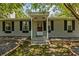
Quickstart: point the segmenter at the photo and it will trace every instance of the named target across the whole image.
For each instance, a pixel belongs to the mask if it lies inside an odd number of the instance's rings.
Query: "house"
[[[32,13],[29,13],[30,18],[25,19],[27,18],[18,18],[20,19],[16,18],[2,19],[0,19],[0,36],[22,36],[31,37],[31,40],[33,41],[37,41],[40,42],[38,41],[42,42],[48,40],[50,38],[56,38],[54,37],[59,38],[70,38],[74,37],[78,38],[79,36],[79,21],[73,17],[51,17],[53,16],[49,17],[48,14],[49,13],[34,12],[30,12]]]

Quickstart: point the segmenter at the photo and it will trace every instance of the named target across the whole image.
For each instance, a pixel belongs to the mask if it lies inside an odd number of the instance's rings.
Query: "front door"
[[[43,22],[42,21],[38,21],[37,24],[37,36],[43,36]]]

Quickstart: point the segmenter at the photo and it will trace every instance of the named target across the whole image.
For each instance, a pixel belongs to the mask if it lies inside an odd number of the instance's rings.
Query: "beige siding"
[[[79,21],[76,20],[75,23],[75,30],[73,32],[69,33],[66,31],[64,31],[64,20],[54,20],[54,32],[53,30],[50,34],[49,32],[49,37],[79,37]]]

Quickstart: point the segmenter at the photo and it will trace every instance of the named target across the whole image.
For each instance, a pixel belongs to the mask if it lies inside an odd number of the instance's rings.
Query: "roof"
[[[11,20],[13,21],[16,20],[14,21],[19,20],[30,20],[30,18],[3,18],[5,19],[1,18],[0,21],[8,20],[12,21]]]
[[[53,20],[75,20],[77,18],[73,17],[59,17],[61,16],[57,17],[59,16],[54,17],[52,16],[53,17],[48,17],[48,19]]]
[[[50,14],[47,12],[30,12],[28,13],[30,17],[39,16],[46,16],[46,17]]]

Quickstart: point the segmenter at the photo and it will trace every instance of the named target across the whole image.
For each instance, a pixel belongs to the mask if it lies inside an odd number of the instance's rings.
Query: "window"
[[[67,28],[68,32],[72,32],[72,21],[68,21],[67,24]]]
[[[69,21],[65,20],[64,21],[64,30],[69,32],[73,32],[75,29],[75,20],[67,20]]]
[[[12,21],[4,21],[3,24],[3,31],[5,31],[5,33],[11,33],[11,31],[14,31],[14,22]]]
[[[22,26],[23,24],[22,29],[24,31],[29,31],[29,22],[23,21]]]
[[[31,22],[25,21],[20,21],[20,31],[22,31],[24,33],[28,33],[29,29],[29,23]]]
[[[11,22],[6,22],[5,25],[5,31],[11,31],[12,27],[10,26],[12,26]]]

